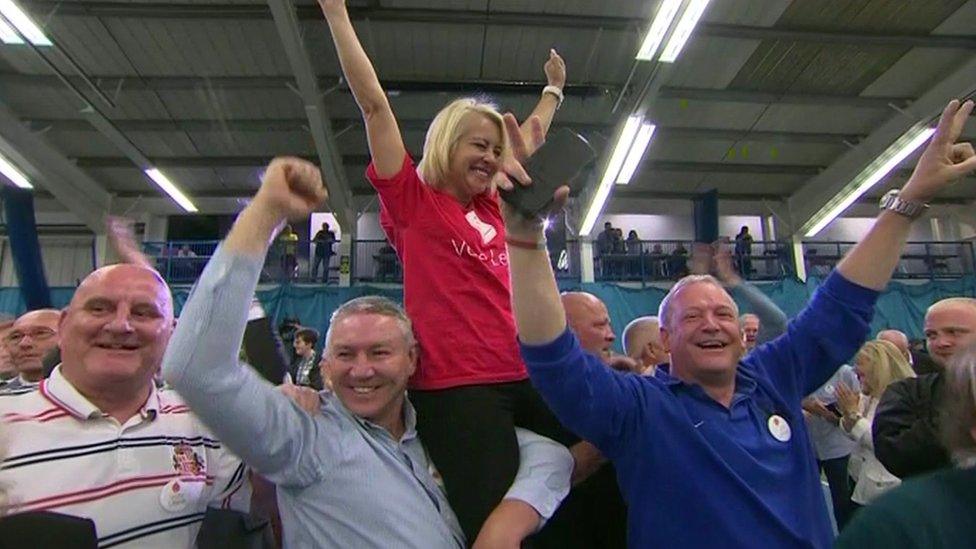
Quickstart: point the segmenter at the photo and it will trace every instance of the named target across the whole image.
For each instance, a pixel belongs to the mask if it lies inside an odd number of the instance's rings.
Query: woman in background
[[[890,383],[915,375],[903,354],[890,341],[874,340],[866,343],[855,356],[855,370],[862,390],[859,396],[843,383],[836,385],[837,405],[842,414],[840,426],[857,445],[849,458],[849,473],[855,484],[851,500],[859,506],[865,505],[886,491],[900,484],[900,479],[887,471],[874,454],[871,426],[877,406],[884,391]]]

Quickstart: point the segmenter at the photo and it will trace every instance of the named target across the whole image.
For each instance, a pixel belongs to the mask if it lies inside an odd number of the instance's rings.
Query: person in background
[[[329,280],[329,273],[331,258],[334,252],[334,245],[336,241],[336,235],[327,222],[323,222],[320,229],[313,238],[314,246],[314,259],[310,274],[310,278],[314,281],[317,276],[319,266],[323,265],[323,271],[321,281],[327,284]]]
[[[5,341],[6,336],[13,324],[14,318],[6,315],[0,315],[0,391],[8,383],[17,376],[17,371],[12,362]]]
[[[616,230],[610,221],[606,221],[604,224],[604,229],[597,237],[596,254],[598,258],[613,253],[613,241],[615,240]]]
[[[282,247],[282,266],[285,279],[293,279],[296,273],[298,245],[299,237],[293,230],[291,224],[285,224],[278,239]]]
[[[19,375],[6,384],[0,391],[0,395],[14,395],[34,391],[44,377],[43,358],[53,349],[57,348],[59,341],[59,323],[62,311],[55,309],[39,309],[25,313],[16,319],[4,337],[2,342],[9,354],[10,360]]]
[[[902,479],[948,466],[951,462],[939,438],[939,418],[940,402],[944,393],[943,369],[957,351],[976,341],[976,298],[955,297],[941,300],[930,306],[925,315],[924,328],[928,349],[939,368],[937,372],[903,380],[891,384],[882,396],[872,425],[875,454],[888,471]]]
[[[935,362],[926,353],[913,349],[906,334],[898,330],[892,329],[887,329],[879,332],[876,337],[880,340],[888,341],[896,346],[899,350],[906,358],[917,375],[922,375],[935,372],[940,369]]]
[[[748,226],[742,226],[735,238],[734,252],[736,257],[736,262],[739,267],[739,271],[743,278],[747,279],[751,276],[752,272],[751,256],[752,250],[753,237],[749,232]]]
[[[875,456],[871,427],[881,395],[892,382],[915,376],[903,354],[891,342],[880,340],[866,342],[854,357],[855,369],[860,386],[860,396],[844,383],[839,383],[836,387],[837,406],[841,413],[840,426],[857,445],[851,454],[849,462],[849,473],[855,484],[851,499],[858,506],[866,505],[883,493],[899,484],[901,480],[888,471]]]
[[[840,426],[841,413],[837,406],[837,389],[842,383],[856,393],[861,390],[854,368],[845,364],[821,387],[802,401],[804,417],[816,454],[817,463],[828,484],[833,515],[838,530],[843,530],[850,519],[855,508],[851,499],[852,488],[849,471],[849,458],[857,445]]]
[[[976,547],[976,471],[976,362],[976,345],[960,347],[948,361],[945,372],[945,398],[940,400],[941,436],[944,446],[953,459],[955,466],[911,478],[880,497],[858,512],[837,540],[836,549],[920,549]]]
[[[669,359],[668,352],[661,341],[659,319],[655,316],[642,316],[631,321],[624,329],[622,333],[622,344],[626,355],[638,362],[641,373],[645,375],[652,375],[658,366],[667,363]]]
[[[315,351],[319,336],[318,331],[305,327],[296,330],[293,345],[297,359],[292,365],[292,377],[296,385],[312,387],[317,390],[322,390],[321,377],[316,374],[318,362]]]

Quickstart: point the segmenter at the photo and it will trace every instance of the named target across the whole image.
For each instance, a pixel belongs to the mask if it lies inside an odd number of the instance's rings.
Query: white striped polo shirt
[[[96,408],[61,375],[60,366],[33,393],[0,396],[0,413],[6,457],[0,467],[0,481],[8,491],[14,512],[47,510],[89,518],[95,521],[100,547],[192,548],[207,506],[248,510],[251,491],[243,463],[212,436],[174,391],[153,389],[141,411],[122,425]]]

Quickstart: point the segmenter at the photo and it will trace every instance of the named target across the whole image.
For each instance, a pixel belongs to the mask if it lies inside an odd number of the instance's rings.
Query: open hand
[[[505,129],[510,141],[510,154],[503,160],[502,171],[509,176],[498,184],[508,190],[512,189],[514,184],[527,185],[531,184],[531,180],[521,163],[528,159],[545,141],[542,125],[537,117],[531,117],[528,122],[528,137],[522,132],[514,116],[507,112],[504,116]],[[512,208],[504,201],[500,201],[502,213],[505,220],[508,233],[514,236],[526,236],[530,239],[537,238],[542,229],[542,218],[527,219]],[[563,185],[555,191],[551,211],[558,212],[565,206],[569,196],[570,187]],[[516,183],[512,183],[511,178],[515,179]]]
[[[141,251],[136,241],[132,220],[122,217],[108,216],[106,220],[107,237],[109,244],[123,263],[154,269],[152,263]]]
[[[728,243],[724,241],[715,242],[714,249],[714,266],[716,275],[722,282],[731,286],[736,286],[741,282],[741,278],[733,267],[732,257]]]
[[[902,190],[901,197],[910,200],[925,202],[929,201],[939,192],[955,180],[976,169],[976,154],[971,143],[956,143],[973,108],[973,100],[968,100],[962,104],[957,100],[952,100],[944,109],[936,129],[928,145],[920,157],[911,177]]]

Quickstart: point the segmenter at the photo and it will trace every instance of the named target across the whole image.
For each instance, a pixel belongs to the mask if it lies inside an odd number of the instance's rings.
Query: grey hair
[[[711,284],[720,288],[724,291],[724,287],[720,281],[711,275],[692,274],[684,277],[677,281],[664,297],[659,307],[658,316],[662,326],[670,327],[672,319],[671,316],[671,302],[675,295],[687,286],[704,283]],[[736,316],[738,316],[738,308],[733,299],[733,306]]]
[[[970,466],[976,464],[976,444],[972,432],[973,428],[976,424],[976,344],[970,345],[956,353],[949,362],[945,371],[946,395],[942,403],[940,423],[943,443],[955,461],[961,465]]]
[[[359,314],[372,314],[391,317],[397,320],[403,332],[404,339],[408,347],[412,347],[416,344],[411,321],[401,306],[388,298],[380,296],[363,296],[346,302],[339,306],[330,317],[330,324],[326,334],[325,345],[327,351],[330,347],[333,327],[340,319]]]

